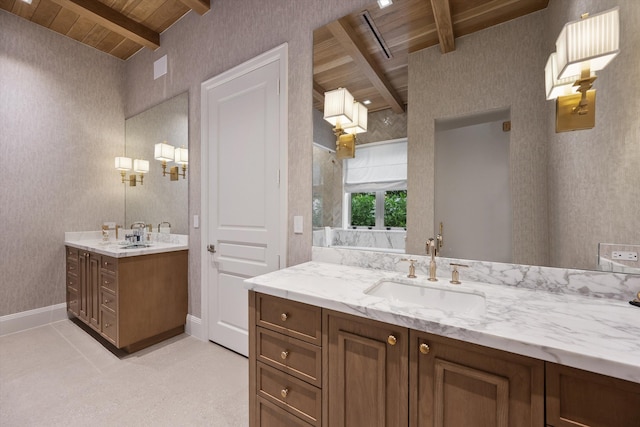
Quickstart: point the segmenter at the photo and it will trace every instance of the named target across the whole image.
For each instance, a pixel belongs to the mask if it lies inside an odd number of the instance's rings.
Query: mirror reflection
[[[406,253],[425,254],[425,241],[442,233],[444,242],[440,254],[449,257],[584,269],[607,269],[598,264],[599,248],[608,247],[608,251],[640,244],[640,217],[637,210],[640,182],[640,104],[619,102],[640,95],[629,69],[638,68],[640,54],[636,48],[640,35],[632,29],[640,13],[640,6],[632,1],[585,1],[580,6],[559,0],[518,2],[522,9],[483,11],[481,1],[466,10],[452,2],[451,11],[455,39],[446,46],[438,32],[429,3],[407,0],[381,10],[375,3],[314,31],[314,178],[313,183],[314,245],[363,246],[364,239],[336,240],[335,236],[348,230],[363,232],[376,231],[376,227],[352,227],[352,201],[343,184],[349,160],[337,160],[330,150],[336,147],[330,124],[323,123],[322,93],[345,86],[359,102],[369,99],[369,131],[358,135],[356,153],[367,144],[407,137],[407,178]],[[544,68],[564,24],[578,19],[583,12],[595,13],[620,6],[620,54],[599,74],[593,86],[597,91],[596,123],[593,129],[561,133],[555,131],[556,105],[546,100]],[[393,130],[404,117],[404,134],[378,134],[379,128]],[[493,145],[480,149],[484,133]],[[380,239],[369,239],[373,247]],[[362,71],[368,62],[371,70]]]
[[[152,225],[155,232],[161,223],[169,223],[171,234],[188,234],[188,167],[184,176],[178,175],[172,179],[170,171],[173,167],[180,175],[184,172],[181,164],[175,164],[175,151],[172,157],[173,161],[167,161],[164,177],[162,161],[155,159],[155,144],[165,143],[177,149],[188,149],[188,93],[185,92],[126,120],[125,125],[126,138],[125,155],[131,158],[149,160],[149,172],[145,174],[143,185],[130,186],[127,182],[125,193],[125,228],[137,221]],[[176,150],[181,156],[183,151]]]

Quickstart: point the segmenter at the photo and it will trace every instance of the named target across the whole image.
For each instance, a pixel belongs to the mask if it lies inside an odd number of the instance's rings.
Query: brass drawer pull
[[[392,346],[396,345],[397,341],[396,337],[392,335],[389,335],[388,340],[387,339],[388,344],[392,345]]]
[[[423,344],[420,344],[419,349],[422,354],[427,354],[430,352],[430,348],[428,344],[424,343],[421,343]]]
[[[287,320],[288,318],[288,314],[286,313],[282,313],[280,317],[283,322]]]
[[[285,351],[287,350],[283,351],[282,351],[280,355],[283,360],[287,359],[288,355],[289,355],[289,351]]]
[[[105,328],[108,328],[112,325],[108,323],[105,323],[104,327],[105,325]]]
[[[105,298],[104,300],[104,304],[107,304],[111,301]]]
[[[280,393],[283,398],[286,398],[289,392],[289,389],[285,387],[286,388],[282,389]]]

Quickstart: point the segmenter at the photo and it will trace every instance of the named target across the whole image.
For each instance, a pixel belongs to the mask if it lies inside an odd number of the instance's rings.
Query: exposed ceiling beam
[[[139,44],[154,50],[160,47],[160,34],[118,12],[112,9],[106,5],[96,0],[52,0],[57,4],[76,13],[82,17],[84,17],[114,32]]]
[[[184,5],[195,11],[200,15],[203,15],[210,10],[210,0],[180,0]]]
[[[399,113],[405,112],[403,102],[380,68],[369,54],[353,29],[344,18],[337,21],[332,22],[326,26],[345,51],[346,53],[350,55],[360,70],[370,81],[389,105],[394,112]]]
[[[451,13],[450,9],[449,0],[431,0],[434,18],[436,25],[440,46],[442,53],[447,53],[455,50],[455,45]]]
[[[324,97],[325,89],[320,85],[314,81],[313,82],[313,97],[315,101],[323,105],[324,105]]]

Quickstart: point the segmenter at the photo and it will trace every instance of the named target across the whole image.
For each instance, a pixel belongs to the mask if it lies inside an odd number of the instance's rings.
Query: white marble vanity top
[[[486,311],[484,315],[474,318],[389,300],[364,294],[365,290],[383,278],[406,279],[406,273],[313,261],[245,280],[246,287],[251,290],[338,311],[461,340],[640,383],[640,308],[621,300],[597,298],[501,285],[470,282],[454,285],[449,284],[450,277],[441,277],[435,286],[450,286],[460,290],[470,290],[484,294],[486,299]],[[415,283],[430,286],[424,274],[419,273]]]
[[[188,250],[188,236],[184,235],[177,235],[173,234],[165,237],[160,238],[152,237],[148,247],[129,249],[124,249],[126,243],[113,240],[107,242],[103,242],[101,237],[101,232],[67,232],[65,235],[65,245],[81,249],[116,258],[154,254],[168,252],[184,250]]]

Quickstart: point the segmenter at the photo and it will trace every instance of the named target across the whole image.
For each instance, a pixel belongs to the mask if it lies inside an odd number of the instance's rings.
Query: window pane
[[[387,191],[385,194],[385,210],[384,219],[385,227],[397,227],[406,228],[406,198],[407,194],[406,190],[401,190],[399,191]]]
[[[375,200],[376,198],[375,193],[351,193],[351,226],[364,226],[371,227],[375,226]]]

